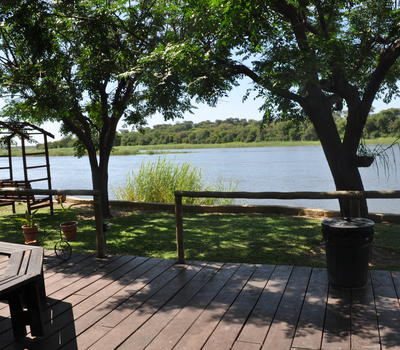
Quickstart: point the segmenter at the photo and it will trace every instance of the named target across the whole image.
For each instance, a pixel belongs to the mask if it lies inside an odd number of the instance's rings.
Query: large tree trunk
[[[328,156],[331,158],[335,158],[334,164],[329,166],[335,183],[335,185],[337,190],[357,191],[363,191],[364,188],[358,167],[355,164],[355,160],[348,156],[344,150],[340,154],[332,154]],[[368,210],[367,203],[365,199],[359,200],[339,200],[340,205],[341,215],[345,217],[368,217]],[[328,159],[327,151],[325,152],[326,155]]]
[[[359,191],[363,191],[364,189],[361,177],[356,162],[357,144],[350,147],[345,147],[342,143],[336,127],[330,106],[324,96],[316,94],[312,97],[308,98],[305,106],[305,110],[313,124],[320,141],[335,183],[336,190]],[[368,217],[368,211],[367,204],[365,199],[359,200],[339,200],[341,215],[345,217]]]

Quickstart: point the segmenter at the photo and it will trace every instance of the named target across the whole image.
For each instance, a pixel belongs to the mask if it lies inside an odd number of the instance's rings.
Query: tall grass
[[[114,191],[117,199],[124,200],[151,202],[174,203],[174,192],[179,190],[184,191],[231,191],[235,189],[235,185],[231,183],[226,186],[221,180],[214,186],[207,186],[203,183],[201,170],[193,166],[189,163],[176,164],[164,158],[159,158],[154,162],[148,162],[142,163],[139,171],[136,175],[132,172],[127,177],[125,186],[117,187]],[[188,198],[184,197],[182,203],[189,204],[230,204],[233,200],[225,199],[220,200],[212,198]]]

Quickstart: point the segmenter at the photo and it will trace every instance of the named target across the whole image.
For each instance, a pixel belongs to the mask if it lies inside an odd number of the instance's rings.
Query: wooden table
[[[8,301],[11,317],[14,336],[17,338],[23,337],[27,334],[26,325],[30,325],[31,334],[35,336],[44,336],[44,326],[42,312],[42,307],[46,299],[43,275],[43,248],[40,247],[0,242],[0,253],[4,265],[4,256],[8,256],[7,266],[0,275],[0,299]]]

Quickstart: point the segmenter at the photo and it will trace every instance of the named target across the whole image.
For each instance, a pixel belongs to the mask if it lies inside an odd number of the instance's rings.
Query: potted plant
[[[75,240],[76,236],[77,228],[78,221],[68,221],[66,222],[62,222],[60,225],[60,229],[63,233],[67,241],[71,241]],[[63,203],[64,201],[62,197],[58,197],[57,200],[61,207],[61,209],[64,213],[68,211],[68,209],[64,207]]]
[[[76,238],[77,226],[78,222],[76,221],[68,221],[60,224],[60,229],[63,233],[67,240],[67,241],[71,241],[75,239]]]
[[[23,222],[24,224],[22,227],[23,232],[25,240],[25,244],[31,244],[36,242],[37,241],[38,231],[38,226],[35,224],[34,217],[37,211],[31,212],[27,210],[26,210],[24,218],[18,218],[18,220]]]

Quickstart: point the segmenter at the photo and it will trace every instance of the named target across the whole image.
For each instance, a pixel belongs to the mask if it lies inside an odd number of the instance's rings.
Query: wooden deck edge
[[[185,212],[198,213],[227,213],[238,214],[242,213],[255,214],[278,214],[292,216],[304,216],[318,218],[324,218],[340,216],[340,212],[331,210],[297,207],[277,205],[183,205]],[[132,210],[145,211],[158,211],[174,213],[175,209],[174,204],[147,202],[141,202],[117,200],[110,200],[111,207],[120,208],[131,208]],[[369,218],[376,222],[386,222],[400,224],[400,215],[387,213],[370,213]],[[68,201],[75,204],[92,204],[94,200],[68,196]]]

